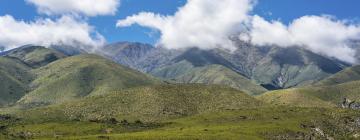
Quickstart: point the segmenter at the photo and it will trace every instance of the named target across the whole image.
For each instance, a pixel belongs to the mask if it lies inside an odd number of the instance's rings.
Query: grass
[[[355,122],[350,122],[358,117],[360,112],[356,111],[325,108],[304,108],[280,106],[277,107],[262,107],[249,109],[249,108],[203,113],[191,116],[174,119],[160,121],[157,123],[141,123],[130,122],[130,124],[117,123],[115,124],[90,122],[84,121],[59,121],[36,123],[28,121],[21,121],[17,124],[8,126],[3,132],[7,132],[8,136],[18,137],[24,133],[32,134],[27,138],[44,139],[53,139],[56,137],[59,139],[97,139],[106,138],[113,139],[156,140],[173,140],[202,139],[207,140],[230,139],[247,139],[251,140],[272,139],[305,139],[311,137],[319,139],[326,139],[315,131],[316,128],[322,131],[327,137],[331,137],[335,139],[355,139],[354,135],[359,133],[360,131]]]
[[[123,120],[125,119],[131,121],[140,120],[143,122],[156,122],[168,119],[194,115],[207,112],[211,112],[228,109],[250,108],[264,105],[263,103],[240,91],[230,88],[219,86],[209,86],[193,84],[188,85],[161,85],[131,89],[123,91],[118,91],[111,94],[90,97],[72,102],[67,102],[61,105],[57,105],[20,112],[20,116],[31,118],[34,120],[38,119],[43,120],[72,120],[76,119],[85,120],[97,120],[101,121],[113,118],[119,120]]]

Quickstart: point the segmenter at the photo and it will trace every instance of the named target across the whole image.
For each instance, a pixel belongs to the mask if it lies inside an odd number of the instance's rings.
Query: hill
[[[13,104],[23,96],[25,95],[28,90],[29,90],[28,85],[34,77],[30,71],[32,69],[18,60],[6,57],[0,57],[0,82],[1,80],[0,89],[0,106],[7,106]]]
[[[266,89],[259,85],[257,85],[250,80],[240,74],[233,71],[228,68],[221,65],[209,65],[202,67],[195,67],[187,61],[185,61],[178,63],[165,67],[154,72],[153,75],[166,78],[179,83],[195,83],[211,85],[224,85],[232,87],[243,91],[248,94],[252,95],[256,95],[261,94],[267,91]]]
[[[161,120],[172,118],[175,118],[216,111],[229,109],[250,108],[260,106],[263,104],[254,98],[240,91],[234,89],[221,86],[189,85],[156,85],[158,86],[142,87],[121,91],[114,92],[110,94],[106,94],[98,96],[94,96],[72,102],[68,102],[61,105],[53,106],[42,109],[37,109],[24,113],[26,114],[33,113],[35,117],[40,117],[45,114],[52,117],[57,118],[65,117],[69,120],[75,119],[88,120],[105,120],[111,118],[133,120],[139,119],[145,122],[155,122]]]
[[[192,68],[200,69],[204,69],[210,65],[220,65],[237,73],[256,83],[256,85],[261,85],[270,90],[279,89],[309,85],[313,84],[330,76],[344,69],[348,64],[322,56],[300,48],[294,47],[284,48],[273,46],[254,46],[248,43],[234,40],[237,49],[233,52],[219,49],[207,50],[203,50],[195,48],[174,50],[171,50],[160,47],[152,47],[146,44],[132,43],[119,43],[110,45],[104,48],[104,52],[117,52],[115,53],[107,53],[110,58],[121,64],[127,65],[140,71],[148,73],[160,78],[171,80],[178,76],[179,73],[183,73],[188,70],[191,71],[189,62]],[[203,81],[203,83],[211,83],[211,81]],[[228,83],[217,83],[225,85]],[[183,62],[187,62],[185,67]]]
[[[343,83],[347,83],[348,82],[360,80],[360,66],[354,66],[352,67],[346,68],[346,69],[331,76],[330,77],[323,80],[318,83],[317,84],[317,85],[322,86],[328,86],[335,85]]]
[[[30,45],[21,47],[5,52],[3,55],[9,57],[17,59],[23,62],[29,66],[35,68],[37,68],[48,64],[59,59],[65,58],[67,56],[66,55],[62,53],[55,50],[46,48],[41,46],[35,46]]]
[[[20,100],[18,104],[29,106],[46,105],[55,103],[59,103],[70,100],[82,98],[82,97],[103,94],[107,93],[111,91],[124,89],[133,87],[149,85],[156,83],[159,83],[159,81],[149,76],[120,65],[99,56],[93,55],[79,55],[59,60],[43,67],[33,70],[37,77],[32,83],[34,89]]]
[[[257,98],[268,103],[282,105],[289,105],[307,107],[332,107],[339,106],[343,102],[344,98],[349,99],[353,101],[360,101],[360,81],[352,81],[354,82],[349,82],[341,84],[328,86],[310,87],[299,88],[274,91],[266,93]]]
[[[274,139],[357,139],[359,130],[357,123],[358,117],[360,115],[358,111],[325,108],[300,108],[294,107],[280,106],[278,107],[264,107],[221,110],[214,112],[206,112],[199,114],[177,118],[149,122],[141,120],[137,120],[137,117],[132,117],[128,119],[122,115],[118,118],[113,118],[102,120],[81,120],[77,119],[69,120],[64,120],[61,115],[56,117],[54,113],[61,114],[61,111],[44,111],[44,109],[29,111],[14,115],[3,115],[4,120],[0,122],[2,129],[0,129],[0,138],[5,139],[90,139],[139,139],[158,140],[159,138],[164,139],[202,139],[206,140],[221,139],[246,139],[251,140]],[[101,112],[101,110],[93,110],[94,112]],[[95,113],[91,114],[95,117]]]

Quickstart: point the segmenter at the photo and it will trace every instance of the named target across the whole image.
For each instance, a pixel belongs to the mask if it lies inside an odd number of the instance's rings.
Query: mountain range
[[[334,59],[319,55],[303,49],[295,47],[283,48],[271,46],[254,46],[246,42],[236,41],[238,49],[234,52],[219,49],[205,50],[194,48],[178,50],[170,50],[159,47],[152,47],[151,45],[125,42],[108,45],[103,48],[104,56],[110,58],[116,62],[163,79],[177,82],[186,83],[221,84],[217,81],[223,81],[232,87],[245,90],[250,94],[259,94],[264,92],[264,88],[268,90],[280,89],[310,85],[342,70],[351,65]],[[215,66],[220,66],[224,69],[228,69],[221,72],[230,71],[234,76],[242,78],[226,78],[228,74],[219,74],[226,79],[219,79],[220,76],[211,77],[211,75],[203,76],[197,76],[198,71],[217,71]],[[249,84],[246,86],[241,86],[244,80]],[[257,89],[253,92],[251,89]],[[251,86],[247,86],[251,83]]]
[[[273,139],[359,139],[359,111],[340,107],[344,101],[360,101],[359,91],[360,79],[360,66],[355,66],[296,47],[255,46],[237,40],[237,50],[233,52],[219,49],[206,50],[195,48],[171,50],[146,44],[126,42],[111,44],[92,53],[69,46],[53,46],[47,47],[28,45],[0,53],[0,139],[160,139]]]

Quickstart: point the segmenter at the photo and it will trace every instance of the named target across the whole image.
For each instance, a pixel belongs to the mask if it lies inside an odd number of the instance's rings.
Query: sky
[[[251,29],[245,34],[240,34],[239,39],[250,40],[257,45],[277,45],[282,47],[295,46],[303,46],[312,51],[340,59],[349,62],[354,62],[354,50],[345,42],[359,39],[360,31],[359,25],[360,21],[358,4],[360,6],[360,1],[354,0],[234,0],[112,0],[0,0],[0,45],[9,48],[13,48],[20,45],[33,44],[49,45],[55,43],[74,44],[79,42],[87,46],[100,46],[104,44],[122,41],[140,42],[156,45],[160,44],[172,48],[180,48],[196,46],[206,49],[210,49],[219,47],[230,50],[234,49],[227,37],[243,31],[243,26]],[[309,33],[311,38],[303,37]],[[329,48],[329,41],[333,47]]]

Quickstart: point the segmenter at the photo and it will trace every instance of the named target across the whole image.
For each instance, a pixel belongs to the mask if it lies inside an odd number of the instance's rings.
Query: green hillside
[[[33,77],[33,76],[30,72],[30,68],[21,62],[17,60],[5,57],[0,57],[0,88],[0,106],[5,106],[10,105],[14,103],[22,97],[29,90],[28,85],[31,81]]]
[[[349,82],[341,84],[328,86],[313,87],[309,87],[290,89],[281,90],[269,92],[262,95],[257,98],[268,103],[282,105],[290,105],[306,107],[333,107],[337,106],[341,104],[344,98],[346,98],[355,101],[360,101],[360,81],[352,81],[354,82]]]
[[[19,104],[30,106],[45,105],[64,102],[69,100],[78,99],[82,97],[103,94],[113,91],[134,87],[154,84],[160,82],[150,76],[149,76],[117,64],[104,58],[94,55],[79,55],[62,59],[33,71],[37,77],[32,83],[34,90],[29,93],[20,100]]]
[[[154,72],[152,74],[158,77],[163,77],[170,80],[180,83],[197,83],[211,85],[215,84],[216,85],[223,85],[232,87],[243,91],[251,95],[257,95],[266,92],[267,90],[261,86],[254,83],[250,80],[243,76],[223,66],[219,65],[210,65],[199,67],[194,66],[190,63],[186,61],[182,61],[166,67],[161,68]]]
[[[242,92],[234,89],[221,86],[189,85],[157,85],[159,86],[154,86],[138,88],[122,91],[115,92],[111,94],[89,97],[82,100],[51,107],[32,110],[30,112],[25,112],[25,116],[29,116],[31,113],[36,115],[30,115],[36,118],[48,117],[59,118],[63,117],[69,120],[77,119],[86,120],[105,120],[111,118],[133,120],[138,119],[145,122],[154,122],[161,120],[172,118],[183,117],[196,114],[208,112],[212,112],[221,110],[257,107],[263,103]]]
[[[344,70],[335,74],[332,76],[323,80],[316,84],[322,86],[330,85],[334,85],[349,82],[353,81],[360,80],[360,66],[353,66],[355,67],[351,67],[347,68]]]
[[[20,60],[26,64],[34,68],[37,68],[48,64],[59,59],[65,58],[67,56],[66,55],[62,53],[55,50],[46,48],[41,46],[25,46],[23,47],[17,48],[8,52],[6,52],[5,56],[15,58]]]

